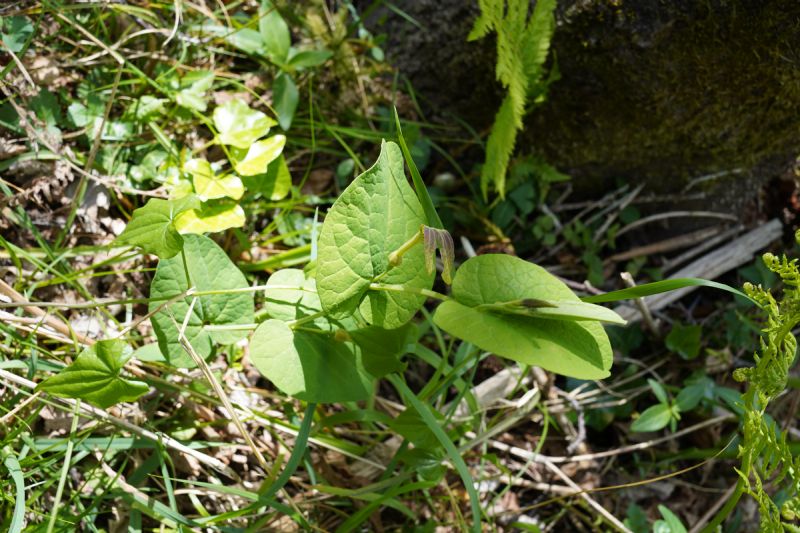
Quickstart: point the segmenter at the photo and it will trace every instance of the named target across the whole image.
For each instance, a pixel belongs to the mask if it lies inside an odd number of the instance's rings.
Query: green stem
[[[401,285],[387,284],[371,283],[369,287],[370,290],[399,292],[416,294],[444,301],[450,300],[450,297],[441,293],[431,290],[414,287],[409,287]]]
[[[411,238],[404,243],[396,250],[389,254],[389,264],[390,268],[400,265],[402,261],[402,256],[417,244],[424,240],[424,234],[421,227],[420,230],[414,234]]]

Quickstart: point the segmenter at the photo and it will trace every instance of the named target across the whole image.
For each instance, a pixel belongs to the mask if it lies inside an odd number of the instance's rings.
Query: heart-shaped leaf
[[[207,160],[200,158],[187,161],[184,165],[184,170],[191,175],[195,192],[200,199],[204,201],[211,199],[215,199],[227,197],[238,200],[244,193],[244,186],[241,179],[237,176],[232,174],[217,176]]]
[[[213,233],[225,230],[230,228],[241,227],[245,224],[246,219],[244,211],[238,204],[225,203],[217,205],[210,205],[204,204],[199,209],[195,209],[181,213],[175,220],[175,227],[181,233],[194,233],[198,234],[205,233]]]
[[[73,363],[56,374],[42,381],[36,388],[58,396],[84,400],[102,408],[107,408],[119,402],[133,401],[148,391],[149,387],[146,383],[124,379],[120,375],[122,369],[133,353],[132,349],[123,341],[115,339],[98,342],[82,351]]]
[[[262,112],[250,108],[246,103],[239,99],[233,99],[216,108],[213,114],[214,124],[219,133],[219,142],[239,148],[247,148],[254,142],[268,133],[271,127],[278,124]]]
[[[402,153],[396,144],[383,141],[379,158],[375,165],[355,179],[335,202],[326,217],[320,235],[316,278],[320,299],[324,310],[336,318],[353,314],[357,308],[369,323],[389,329],[398,327],[409,321],[425,301],[424,296],[407,292],[370,290],[370,284],[375,282],[415,289],[431,289],[434,275],[426,270],[423,246],[418,244],[406,251],[399,264],[391,265],[388,256],[418,234],[425,220],[421,205],[405,178]]]
[[[600,379],[608,376],[613,359],[609,340],[601,325],[595,321],[558,320],[497,312],[491,309],[493,304],[525,300],[537,300],[567,304],[581,301],[566,285],[539,266],[508,255],[492,254],[471,258],[457,270],[452,287],[453,300],[442,303],[435,312],[434,321],[442,329],[483,349],[520,362],[538,366],[557,373],[582,379]]]
[[[126,244],[140,247],[146,253],[156,254],[161,259],[168,259],[179,253],[183,246],[183,239],[175,226],[175,220],[180,214],[199,206],[199,201],[193,195],[175,200],[164,200],[155,198],[151,199],[141,208],[134,210],[133,215],[123,232],[115,241],[119,244]]]
[[[250,176],[243,177],[243,181],[248,191],[262,194],[266,198],[273,201],[281,200],[286,197],[290,190],[292,184],[290,171],[283,155],[269,163],[266,173]]]
[[[160,261],[151,285],[150,312],[154,312],[166,300],[179,295],[193,285],[197,291],[224,291],[228,289],[242,289],[248,287],[246,279],[221,248],[209,238],[199,235],[188,234],[184,237],[184,254]],[[252,294],[247,292],[224,293],[198,296],[184,334],[197,353],[205,358],[211,355],[214,344],[230,344],[247,336],[246,330],[213,330],[213,326],[222,325],[248,324],[254,322],[254,306]],[[179,300],[154,314],[151,320],[161,351],[172,366],[189,368],[195,366],[194,362],[181,346],[178,336],[179,328],[188,312],[192,296]],[[187,270],[191,281],[186,280]]]
[[[365,400],[371,395],[373,378],[364,368],[359,354],[352,343],[338,341],[332,336],[323,332],[293,331],[286,323],[271,318],[259,325],[250,342],[250,358],[257,369],[281,391],[304,401],[326,403]]]
[[[286,137],[282,135],[276,135],[267,139],[255,142],[247,149],[240,149],[232,148],[231,153],[235,160],[234,165],[235,171],[243,176],[253,176],[267,172],[269,164],[280,156],[284,147],[286,141]]]

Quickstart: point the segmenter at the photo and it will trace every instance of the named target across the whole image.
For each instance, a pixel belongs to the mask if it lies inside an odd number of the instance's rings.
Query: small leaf
[[[255,142],[247,150],[232,148],[231,153],[235,159],[234,163],[235,171],[243,176],[253,176],[262,174],[268,171],[268,165],[280,156],[284,147],[286,141],[286,137],[282,135],[276,135],[267,139]]]
[[[281,73],[276,78],[273,85],[273,106],[278,116],[278,122],[284,131],[290,129],[299,100],[299,92],[292,78],[287,73]]]
[[[214,73],[210,71],[194,71],[186,75],[180,82],[181,90],[176,93],[176,102],[181,106],[200,112],[205,112],[207,108],[206,96],[206,92],[212,88],[215,77]]]
[[[225,42],[247,54],[261,56],[266,56],[267,52],[260,33],[254,29],[248,28],[242,28],[232,33],[227,33],[224,37]]]
[[[698,325],[690,325],[686,326],[678,324],[675,324],[665,340],[666,347],[671,351],[680,355],[683,359],[690,360],[696,358],[700,351],[702,328]]]
[[[120,375],[122,369],[133,353],[130,347],[123,341],[116,339],[100,341],[81,352],[74,362],[57,374],[46,379],[37,386],[37,390],[43,390],[54,395],[87,401],[102,408],[107,408],[119,402],[133,401],[150,390],[146,383],[124,379]]]
[[[560,304],[580,303],[579,298],[562,282],[539,266],[508,255],[488,254],[469,259],[457,270],[452,287],[452,300],[440,304],[434,315],[434,323],[450,334],[472,343],[480,348],[522,363],[536,365],[557,373],[582,379],[601,379],[608,376],[613,359],[610,343],[604,330],[597,321],[589,320],[576,321],[492,312],[493,304],[531,299]]]
[[[214,124],[219,133],[219,140],[222,144],[234,146],[238,148],[249,148],[251,144],[268,133],[271,127],[278,124],[262,112],[252,109],[240,99],[233,99],[215,109],[213,115]]]
[[[175,219],[175,227],[182,234],[192,233],[197,234],[219,232],[231,228],[236,228],[244,226],[246,219],[244,211],[238,204],[224,203],[216,205],[203,204],[200,208],[183,212]]]
[[[3,30],[0,36],[4,45],[12,52],[17,53],[22,51],[25,43],[33,32],[34,28],[28,18],[21,16],[12,16],[2,19],[3,26]]]
[[[131,219],[123,232],[115,241],[119,244],[127,244],[140,247],[146,253],[156,254],[160,259],[167,259],[173,257],[181,251],[184,241],[175,226],[175,219],[182,213],[199,206],[199,201],[194,197],[190,196],[176,200],[151,199],[142,207],[134,211]]]
[[[697,383],[683,388],[677,395],[675,402],[680,411],[685,412],[689,411],[695,408],[703,398],[705,396],[706,386],[702,383]]]
[[[302,331],[292,331],[283,321],[271,319],[259,324],[250,342],[250,358],[256,368],[282,392],[304,401],[326,403],[365,400],[372,394],[372,378],[366,371],[352,343],[336,341],[327,334]]]
[[[291,189],[292,181],[290,171],[283,155],[269,163],[266,173],[243,177],[243,182],[249,192],[260,193],[266,198],[273,201],[277,201],[285,198]]]
[[[291,44],[291,38],[288,26],[279,12],[270,0],[262,0],[259,11],[259,29],[264,46],[273,61],[277,63],[284,63],[287,58]]]
[[[232,174],[217,176],[207,160],[201,158],[190,160],[184,164],[184,171],[191,175],[195,192],[202,201],[227,197],[234,199],[239,199],[244,193],[244,186],[241,179],[237,176]]]
[[[662,385],[658,381],[651,379],[647,379],[648,383],[651,389],[659,402],[664,403],[669,403],[669,400],[666,391]]]
[[[671,511],[666,507],[662,505],[658,505],[658,509],[667,525],[669,533],[687,533],[686,529],[679,518]]]
[[[402,262],[392,267],[388,256],[418,234],[424,221],[422,208],[405,177],[402,156],[398,145],[384,141],[378,160],[373,166],[354,180],[336,201],[326,216],[320,235],[316,278],[320,298],[324,310],[336,319],[351,315],[358,309],[369,323],[389,329],[397,328],[410,320],[424,302],[425,296],[405,292],[371,291],[370,284],[377,281],[386,284],[396,284],[411,288],[430,289],[433,283],[433,275],[424,270],[424,248],[417,244],[404,253]]]
[[[236,342],[247,335],[247,330],[208,330],[205,326],[249,324],[254,322],[254,306],[252,293],[245,292],[223,293],[228,289],[244,289],[248,287],[246,279],[221,248],[213,240],[201,235],[186,234],[184,238],[184,254],[179,255],[159,262],[151,285],[149,311],[156,313],[150,318],[162,353],[172,366],[187,368],[195,367],[195,363],[182,347],[179,340],[177,327],[182,324],[189,309],[191,297],[180,299],[166,308],[156,312],[163,302],[177,296],[193,285],[198,291],[223,291],[218,294],[198,296],[185,332],[186,337],[200,356],[206,358],[212,354],[214,344],[228,344]],[[192,282],[187,280],[187,270]]]
[[[146,120],[154,116],[161,115],[165,112],[165,104],[169,101],[164,98],[158,98],[146,95],[138,99],[135,104],[134,104],[128,108],[128,113],[130,114],[136,119],[141,121]]]
[[[646,432],[657,431],[667,426],[672,418],[672,412],[669,405],[663,403],[659,403],[646,409],[631,425],[631,430],[635,432]]]
[[[311,68],[316,67],[322,64],[333,56],[333,52],[326,50],[309,50],[307,51],[300,51],[290,57],[288,65],[293,68]]]

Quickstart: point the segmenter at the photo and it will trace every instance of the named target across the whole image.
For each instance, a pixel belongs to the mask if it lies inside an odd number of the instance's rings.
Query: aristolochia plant
[[[135,213],[120,239],[160,258],[150,289],[151,320],[164,362],[175,367],[195,367],[195,355],[208,359],[219,346],[241,341],[254,326],[249,348],[250,358],[259,371],[284,393],[309,402],[341,402],[367,399],[373,393],[375,380],[405,368],[398,358],[415,339],[412,320],[428,298],[443,300],[432,317],[435,324],[450,334],[503,357],[586,380],[608,377],[613,355],[601,322],[622,323],[622,319],[610,309],[581,301],[566,285],[540,267],[509,255],[487,255],[471,258],[453,273],[453,242],[441,225],[423,186],[415,191],[406,179],[402,149],[395,143],[383,142],[377,163],[353,181],[329,210],[319,236],[317,260],[303,270],[287,269],[274,273],[264,288],[265,306],[256,325],[253,294],[245,278],[223,250],[207,236],[179,232],[182,215],[197,207],[201,190],[208,199],[237,187],[224,179],[206,183],[207,169],[194,177],[197,196],[171,200],[153,199]],[[87,350],[66,370],[42,384],[43,389],[107,406],[119,400],[130,400],[144,392],[142,384],[125,380],[119,374],[130,353],[121,339],[115,339]],[[240,120],[252,130],[232,132],[220,121],[220,136],[233,145],[261,137],[267,125],[251,115]],[[446,268],[442,277],[453,285],[449,297],[432,290],[435,276],[434,255],[438,249]],[[88,384],[84,372],[96,372],[104,387]]]

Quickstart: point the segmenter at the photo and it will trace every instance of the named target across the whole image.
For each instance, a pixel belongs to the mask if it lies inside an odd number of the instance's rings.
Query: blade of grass
[[[16,490],[13,515],[9,528],[9,533],[20,533],[23,529],[25,525],[24,519],[25,517],[25,486],[21,466],[16,456],[9,454],[4,458],[4,464],[10,475],[15,486]]]
[[[650,283],[597,295],[582,297],[581,300],[587,303],[600,303],[611,302],[648,296],[692,286],[697,286],[708,287],[726,291],[746,299],[760,308],[760,304],[741,291],[728,285],[708,280],[697,278],[677,278]]]
[[[448,454],[453,465],[461,477],[466,491],[469,495],[473,522],[470,530],[476,533],[481,533],[481,513],[479,497],[472,477],[462,457],[453,443],[437,422],[434,416],[426,405],[419,400],[399,375],[391,375],[386,378],[418,413]]]

